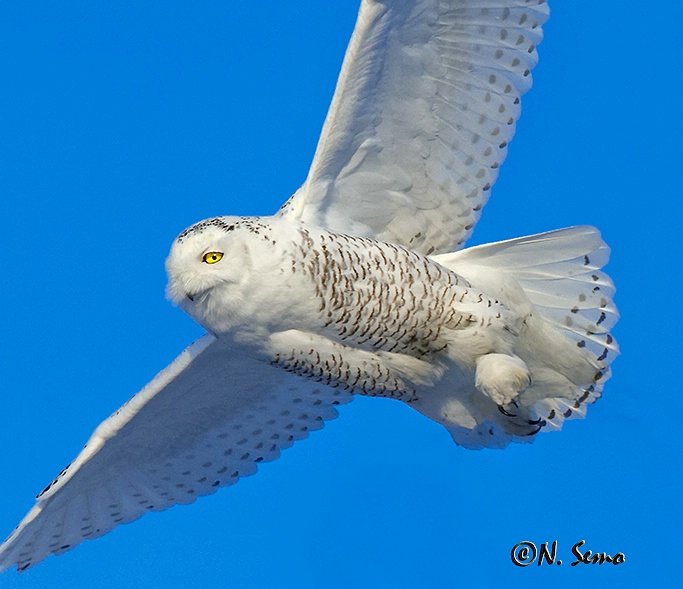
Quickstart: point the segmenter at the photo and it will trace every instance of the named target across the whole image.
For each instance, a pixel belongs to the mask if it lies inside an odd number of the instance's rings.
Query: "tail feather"
[[[619,353],[618,345],[611,332],[619,317],[613,298],[615,290],[613,282],[601,269],[608,261],[610,250],[594,227],[582,226],[475,247],[449,254],[435,256],[434,260],[461,275],[478,288],[523,313],[530,309],[534,317],[532,334],[519,354],[530,368],[533,384],[518,397],[519,407],[515,407],[517,420],[524,418],[530,423],[540,418],[544,430],[560,429],[565,419],[585,416],[586,406],[601,396],[604,384],[610,376],[610,364]],[[515,440],[520,441],[510,418],[510,427],[502,426]],[[492,414],[487,421],[501,425],[501,416]],[[523,294],[515,295],[520,288]]]

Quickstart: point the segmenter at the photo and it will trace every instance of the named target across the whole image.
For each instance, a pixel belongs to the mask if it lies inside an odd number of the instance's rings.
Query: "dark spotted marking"
[[[37,500],[42,496],[51,488],[58,483],[61,478],[63,477],[70,467],[72,463],[69,463],[53,480],[53,481],[48,484],[36,497]]]
[[[587,400],[588,397],[592,391],[590,390],[594,388],[592,386],[585,390],[582,396],[576,401],[579,405]],[[578,409],[578,405],[574,405],[577,407]]]
[[[236,225],[235,223],[228,223],[221,217],[217,217],[202,221],[186,229],[177,237],[177,241],[180,242],[193,233],[203,233],[208,227],[218,227],[227,233],[235,229]]]

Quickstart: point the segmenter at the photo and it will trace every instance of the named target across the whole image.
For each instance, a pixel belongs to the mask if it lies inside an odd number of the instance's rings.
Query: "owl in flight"
[[[587,406],[599,397],[619,348],[609,332],[617,320],[612,281],[601,270],[610,252],[594,227],[577,227],[464,249],[498,174],[520,114],[520,97],[529,89],[548,8],[544,0],[364,0],[310,170],[302,187],[272,217],[215,217],[190,226],[175,239],[166,263],[169,298],[208,331],[96,429],[81,453],[37,497],[37,502],[0,548],[0,571],[14,565],[21,571],[147,513],[186,503],[237,481],[337,415],[336,406],[350,401],[356,394],[397,399],[445,427],[456,443],[468,448],[502,448],[512,441],[530,441],[542,430],[558,430],[566,418],[583,417]]]

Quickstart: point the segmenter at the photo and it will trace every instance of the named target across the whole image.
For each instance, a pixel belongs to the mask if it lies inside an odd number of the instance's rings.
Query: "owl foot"
[[[477,389],[492,400],[500,407],[507,407],[524,390],[530,385],[530,375],[526,365],[519,357],[502,354],[490,353],[479,357],[476,363],[475,385]]]

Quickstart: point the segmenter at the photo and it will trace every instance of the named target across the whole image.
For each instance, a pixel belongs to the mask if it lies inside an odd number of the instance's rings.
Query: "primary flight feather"
[[[544,0],[363,0],[327,119],[306,182],[273,217],[216,217],[193,225],[178,236],[167,259],[168,297],[209,331],[95,430],[83,451],[37,496],[37,503],[0,548],[0,571],[14,565],[21,571],[151,511],[159,511],[233,483],[337,415],[336,407],[358,394],[399,399],[445,427],[456,442],[468,448],[503,447],[512,441],[531,441],[540,430],[558,429],[566,418],[584,416],[587,405],[599,397],[619,348],[609,332],[617,320],[611,280],[601,270],[610,252],[593,227],[578,227],[462,250],[486,202],[520,115],[520,96],[529,89],[548,8]]]

